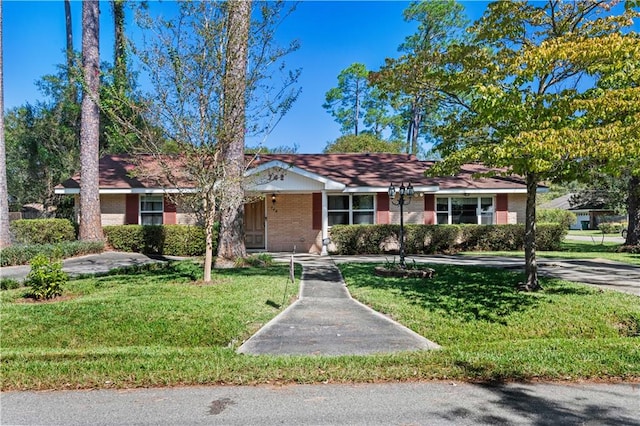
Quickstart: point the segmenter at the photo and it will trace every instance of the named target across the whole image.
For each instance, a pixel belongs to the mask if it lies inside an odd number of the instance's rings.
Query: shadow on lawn
[[[459,267],[447,265],[428,265],[436,271],[433,279],[417,279],[383,278],[374,275],[374,265],[368,264],[344,265],[345,275],[349,277],[349,287],[360,288],[364,287],[386,289],[398,292],[412,303],[433,311],[441,311],[451,316],[467,320],[482,320],[504,324],[506,316],[514,312],[523,311],[534,306],[537,302],[537,297],[516,290],[516,284],[524,278],[521,274],[494,268],[470,267]]]
[[[597,237],[596,237],[593,244],[583,242],[566,240],[561,243],[561,251],[565,252],[586,253],[599,253],[606,252],[615,253],[620,245],[621,244],[611,243],[601,244]]]
[[[203,266],[201,262],[187,261],[176,261],[174,262],[150,263],[115,269],[100,276],[106,275],[111,276],[118,275],[122,275],[130,277],[143,275],[148,278],[153,278],[162,281],[195,281],[202,280],[203,276]],[[284,280],[288,277],[289,265],[276,264],[268,267],[256,267],[221,269],[213,269],[212,272],[213,277],[252,276],[282,276]],[[296,267],[296,276],[300,276],[300,267]]]

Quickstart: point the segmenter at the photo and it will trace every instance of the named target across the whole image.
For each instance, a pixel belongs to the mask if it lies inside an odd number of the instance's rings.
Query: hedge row
[[[54,244],[66,241],[74,241],[76,238],[76,233],[72,222],[67,219],[20,219],[11,222],[10,229],[14,242],[18,244]]]
[[[0,266],[10,266],[28,264],[32,258],[38,255],[43,255],[48,258],[60,259],[77,256],[104,252],[104,243],[100,242],[65,241],[65,242],[54,244],[32,244],[26,245],[16,244],[0,250]]]
[[[407,254],[423,254],[454,253],[460,251],[505,251],[524,250],[524,224],[516,225],[405,225],[405,250]],[[335,249],[333,253],[346,255],[363,254],[380,254],[397,251],[400,231],[400,225],[336,225],[331,228],[331,240]],[[555,224],[539,224],[537,227],[536,242],[538,250],[558,250],[567,232],[563,225]]]
[[[571,225],[577,221],[577,216],[572,212],[567,210],[561,209],[539,209],[536,214],[538,223],[557,223],[562,225],[565,229],[569,229]]]
[[[204,254],[206,244],[205,233],[203,227],[184,225],[171,225],[153,226],[131,225],[104,226],[104,232],[108,245],[119,251],[178,256],[196,256]],[[217,235],[214,235],[214,241],[217,241]]]

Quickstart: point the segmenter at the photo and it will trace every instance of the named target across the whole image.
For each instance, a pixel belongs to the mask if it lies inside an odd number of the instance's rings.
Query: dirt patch
[[[64,295],[60,296],[57,296],[53,298],[49,299],[36,299],[32,297],[26,297],[20,298],[15,300],[14,303],[29,304],[45,304],[62,302],[75,299],[79,296],[76,295]]]

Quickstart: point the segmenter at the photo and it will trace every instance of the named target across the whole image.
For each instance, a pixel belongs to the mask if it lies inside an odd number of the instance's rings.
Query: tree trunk
[[[69,98],[75,103],[77,103],[77,92],[75,86],[75,80],[73,76],[74,60],[73,35],[70,0],[64,0],[65,14],[66,42],[67,79],[69,84]]]
[[[81,112],[80,160],[81,164],[80,179],[80,214],[79,239],[86,241],[100,241],[104,239],[102,230],[99,194],[99,111],[98,107],[100,67],[99,50],[99,0],[87,0],[82,3],[82,44],[83,70],[85,85],[83,92]]]
[[[207,196],[204,200],[205,218],[205,233],[206,245],[205,250],[204,273],[203,281],[209,283],[212,279],[213,248],[214,241],[215,209],[215,198],[212,194]]]
[[[357,78],[356,83],[356,94],[355,92],[356,97],[355,101],[356,101],[355,105],[354,118],[354,136],[358,136],[359,132],[359,128],[360,102],[360,82],[359,78]]]
[[[416,101],[412,108],[412,123],[411,130],[412,128],[411,141],[411,154],[418,155],[418,139],[420,127],[422,119],[418,101]]]
[[[538,280],[536,256],[536,207],[537,177],[533,172],[526,175],[527,193],[525,227],[524,244],[525,252],[525,267],[526,281],[523,288],[528,291],[536,291],[541,289]]]
[[[126,57],[126,44],[124,28],[124,22],[125,18],[124,13],[125,0],[112,0],[113,15],[114,21],[114,36],[115,40],[114,51],[114,85],[119,94],[126,90],[127,86]]]
[[[10,237],[9,220],[8,191],[7,183],[6,164],[5,138],[4,125],[4,96],[3,63],[2,34],[2,27],[3,23],[2,14],[2,2],[0,2],[0,248],[8,247],[11,243]]]
[[[628,215],[629,219],[628,224],[627,235],[625,245],[632,246],[640,245],[640,176],[632,175],[629,181],[628,208]]]
[[[221,195],[220,214],[220,234],[218,246],[218,266],[228,266],[237,258],[247,257],[244,239],[244,189],[243,185],[244,165],[245,107],[246,80],[248,49],[248,38],[252,5],[250,1],[232,1],[228,3],[228,21],[227,28],[229,32],[226,50],[226,66],[223,82],[223,93],[224,100],[220,146],[224,168],[223,184],[225,189]]]

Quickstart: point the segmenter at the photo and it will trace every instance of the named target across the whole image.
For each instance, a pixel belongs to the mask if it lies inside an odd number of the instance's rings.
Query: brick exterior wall
[[[526,202],[527,194],[508,194],[508,224],[525,223],[526,206]]]
[[[266,207],[267,227],[267,251],[278,252],[292,252],[295,246],[295,252],[320,253],[322,248],[322,238],[321,231],[312,229],[312,194],[277,194],[275,206],[268,202]]]
[[[291,252],[295,249],[299,253],[320,253],[322,248],[322,237],[321,230],[313,230],[312,194],[277,194],[276,204],[272,206],[268,201],[265,212],[267,219],[267,251],[278,252]],[[112,195],[101,195],[101,202],[102,222],[103,226],[112,225],[121,225],[125,223],[126,209],[126,194],[114,194]],[[507,220],[509,224],[525,222],[526,194],[508,194]],[[427,216],[424,211],[425,203],[423,197],[415,197],[410,204],[404,206],[404,224],[423,224]],[[176,219],[178,224],[196,224],[196,217],[177,206]],[[400,224],[399,207],[389,203],[389,223]]]
[[[415,196],[409,205],[405,204],[403,207],[404,215],[404,224],[424,224],[425,219],[424,214],[424,199],[419,196]],[[390,220],[389,223],[394,224],[400,224],[400,207],[390,203],[389,210],[389,216]]]
[[[126,224],[126,194],[103,194],[100,196],[101,206],[101,216],[102,226],[121,225]],[[193,225],[197,223],[195,215],[189,213],[177,205],[176,214],[176,223],[188,225]],[[139,196],[135,195],[136,199]]]
[[[126,196],[123,194],[106,194],[100,196],[101,206],[101,220],[103,226],[120,225],[125,224],[126,204]]]

